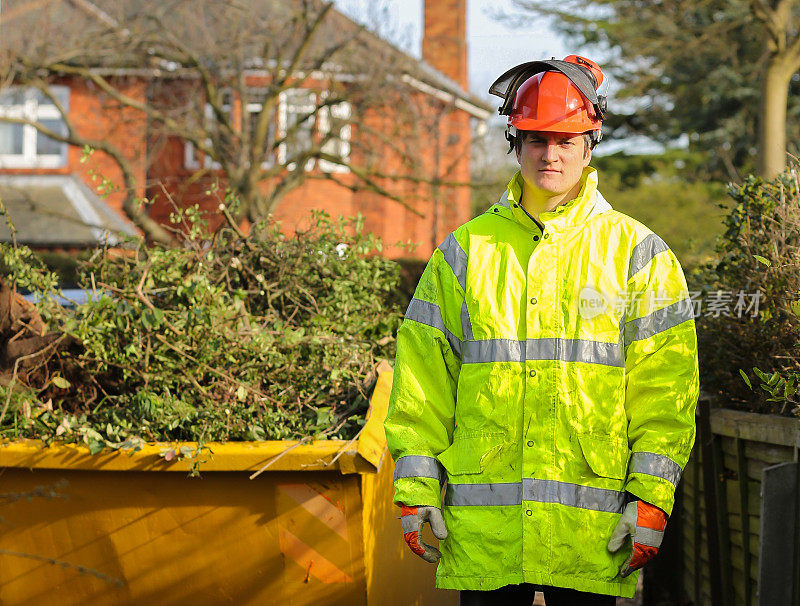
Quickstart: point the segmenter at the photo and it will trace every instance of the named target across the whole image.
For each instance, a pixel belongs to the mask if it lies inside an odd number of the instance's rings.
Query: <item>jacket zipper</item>
[[[544,225],[542,224],[527,211],[524,207],[520,201],[519,206],[523,211],[536,225],[540,230],[543,234],[544,232]]]

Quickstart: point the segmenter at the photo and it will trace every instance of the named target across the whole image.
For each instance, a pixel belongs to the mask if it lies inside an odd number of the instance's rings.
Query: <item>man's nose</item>
[[[547,142],[544,147],[542,159],[546,162],[551,163],[557,161],[557,147],[556,143],[552,142]]]

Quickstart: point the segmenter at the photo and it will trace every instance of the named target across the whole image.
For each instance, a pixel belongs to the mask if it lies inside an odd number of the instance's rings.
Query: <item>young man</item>
[[[384,429],[395,464],[395,501],[400,507],[404,537],[412,550],[429,562],[438,562],[436,587],[462,590],[461,604],[530,604],[536,589],[543,590],[548,606],[615,603],[615,596],[633,597],[639,570],[657,552],[674,500],[674,491],[695,440],[694,412],[699,388],[695,325],[682,268],[664,241],[642,224],[612,209],[597,190],[598,174],[590,165],[592,149],[600,138],[606,99],[596,93],[603,77],[597,63],[572,55],[563,60],[525,63],[502,75],[489,91],[505,99],[500,111],[509,116],[508,138],[521,166],[498,203],[448,236],[431,257],[399,331],[393,390]],[[419,541],[421,524],[428,521],[442,551]]]

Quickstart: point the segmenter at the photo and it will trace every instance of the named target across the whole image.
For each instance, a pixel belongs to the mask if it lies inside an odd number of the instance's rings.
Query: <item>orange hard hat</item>
[[[508,123],[520,130],[553,131],[579,134],[589,131],[602,131],[602,120],[591,104],[564,73],[552,71],[544,71],[529,78],[517,89]],[[585,66],[595,79],[595,90],[603,81],[602,71],[596,63],[575,54],[564,58],[565,62]]]
[[[597,94],[597,89],[603,82],[603,74],[598,64],[590,59],[576,55],[569,55],[563,60],[552,60],[528,62],[512,68],[495,81],[489,92],[503,98],[504,102],[499,111],[503,115],[508,115],[508,138],[513,138],[518,130],[528,131],[532,130],[577,133],[592,132],[594,142],[600,141],[606,106],[606,97]]]

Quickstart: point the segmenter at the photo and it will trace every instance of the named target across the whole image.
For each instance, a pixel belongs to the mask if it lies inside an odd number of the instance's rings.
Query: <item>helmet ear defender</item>
[[[515,140],[518,135],[518,131],[515,126],[507,125],[504,135],[509,144],[509,149],[507,154],[511,154],[514,149],[515,144]]]
[[[503,102],[498,110],[498,114],[511,116],[517,92],[521,85],[534,75],[544,72],[558,72],[565,75],[591,105],[597,119],[601,122],[605,119],[607,110],[607,96],[597,94],[597,88],[602,82],[602,73],[596,64],[576,55],[566,57],[572,61],[554,59],[528,62],[513,67],[498,78],[490,87],[489,93],[502,98]],[[510,146],[508,154],[514,149],[514,141],[518,133],[518,129],[509,123],[504,135]],[[602,139],[602,132],[598,130],[591,130],[592,147]]]

